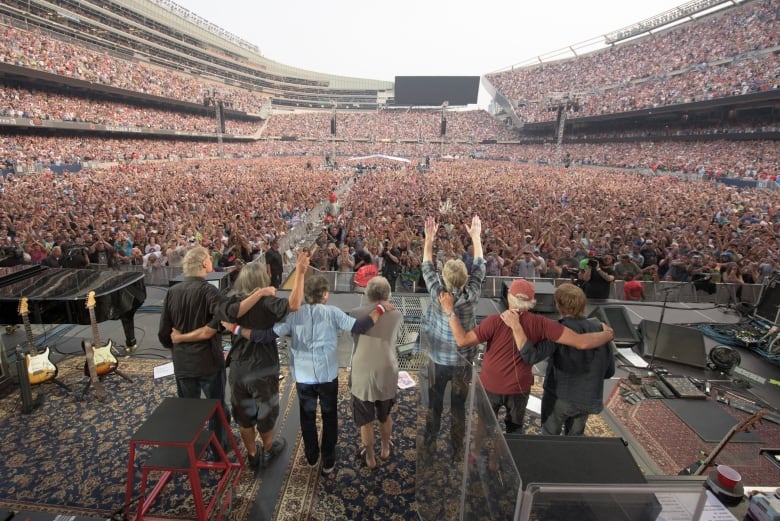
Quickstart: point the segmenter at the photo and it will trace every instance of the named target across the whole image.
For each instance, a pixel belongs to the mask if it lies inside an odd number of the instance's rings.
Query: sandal
[[[391,440],[389,443],[389,450],[388,455],[387,457],[383,457],[380,452],[380,459],[384,461],[386,461],[390,459],[393,455],[394,451],[394,444]]]
[[[376,468],[376,463],[373,467],[368,463],[367,456],[367,450],[364,446],[359,453],[359,457],[361,461],[367,468],[372,469]]]

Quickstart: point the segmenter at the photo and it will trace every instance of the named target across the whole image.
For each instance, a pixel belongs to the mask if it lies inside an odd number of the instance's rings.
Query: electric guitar
[[[95,308],[96,304],[94,291],[90,291],[87,297],[86,307],[89,311],[93,336],[93,342],[82,341],[82,347],[87,357],[87,362],[85,363],[84,374],[91,377],[89,362],[90,355],[92,356],[96,374],[100,377],[116,370],[118,365],[118,361],[112,352],[112,341],[109,339],[105,345],[102,345],[99,334],[95,312]]]
[[[713,463],[722,450],[735,434],[746,431],[750,428],[757,422],[762,419],[765,413],[763,408],[750,417],[732,427],[718,444],[707,457],[702,460],[695,462],[681,471],[678,475],[702,475]]]
[[[56,366],[49,358],[49,349],[47,346],[40,354],[36,348],[28,315],[29,314],[28,301],[27,297],[22,297],[19,304],[18,314],[22,317],[26,335],[28,347],[28,352],[25,356],[29,383],[33,385],[43,383],[53,379],[57,376],[58,370]]]
[[[98,401],[103,402],[107,400],[108,395],[97,373],[95,362],[94,350],[91,344],[87,341],[82,341],[86,356],[86,362],[89,378],[90,376],[90,384],[94,391],[96,397]]]

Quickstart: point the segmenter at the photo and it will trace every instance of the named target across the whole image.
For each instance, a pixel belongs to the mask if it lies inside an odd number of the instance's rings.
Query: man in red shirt
[[[635,280],[630,274],[626,274],[623,290],[623,300],[639,301],[644,300],[645,296],[642,283],[640,280]]]
[[[482,343],[488,343],[483,359],[480,380],[496,415],[502,405],[506,408],[505,424],[508,433],[522,428],[525,412],[533,381],[532,366],[526,363],[520,355],[525,339],[518,345],[515,340],[524,332],[528,340],[534,344],[547,340],[582,350],[596,348],[614,339],[614,331],[607,325],[602,323],[603,331],[591,333],[579,334],[557,322],[529,311],[535,306],[535,290],[532,283],[524,279],[517,279],[512,282],[507,295],[509,309],[500,314],[489,315],[469,333],[465,331],[453,311],[453,296],[443,291],[439,297],[444,313],[450,313],[449,322],[455,341],[459,347],[473,346]]]

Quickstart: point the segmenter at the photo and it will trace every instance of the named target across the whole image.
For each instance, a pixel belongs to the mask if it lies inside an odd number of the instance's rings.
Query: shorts
[[[372,402],[360,400],[353,395],[352,400],[353,417],[356,424],[361,427],[372,422],[376,419],[381,423],[386,422],[396,401],[395,399],[381,400]]]
[[[230,400],[232,413],[237,423],[242,427],[256,427],[260,433],[272,431],[279,415],[279,378],[277,370],[265,371],[272,373],[246,378],[250,373],[244,373],[241,369],[240,364],[233,362],[230,368],[229,379],[231,394]]]

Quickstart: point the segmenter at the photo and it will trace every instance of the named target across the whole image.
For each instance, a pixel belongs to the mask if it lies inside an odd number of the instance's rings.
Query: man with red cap
[[[453,298],[450,293],[442,292],[439,298],[443,311],[449,314],[449,324],[458,347],[474,346],[481,343],[487,344],[482,363],[480,379],[493,409],[496,414],[502,405],[506,408],[505,425],[508,433],[522,428],[527,404],[533,382],[532,367],[519,355],[524,344],[516,345],[513,328],[506,323],[520,324],[527,337],[534,344],[547,340],[582,350],[597,348],[613,339],[615,333],[608,325],[603,324],[603,331],[580,334],[549,318],[529,312],[535,305],[535,290],[532,283],[524,279],[515,279],[510,286],[507,297],[509,309],[500,314],[490,315],[469,332],[465,332],[456,314],[452,314]]]

